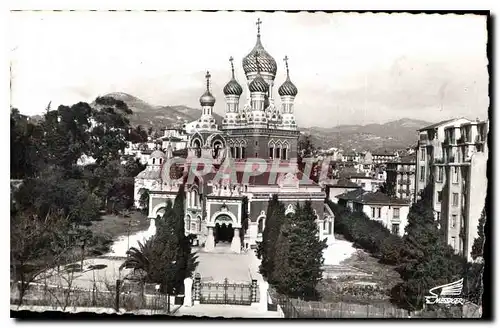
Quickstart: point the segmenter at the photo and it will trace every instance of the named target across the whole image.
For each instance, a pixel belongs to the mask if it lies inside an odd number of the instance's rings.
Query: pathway
[[[175,314],[176,316],[189,315],[200,317],[204,316],[213,317],[236,318],[280,318],[280,315],[278,311],[270,311],[262,312],[255,306],[229,305],[221,304],[223,305],[215,304],[217,305],[209,304],[199,304],[192,307],[182,306]]]

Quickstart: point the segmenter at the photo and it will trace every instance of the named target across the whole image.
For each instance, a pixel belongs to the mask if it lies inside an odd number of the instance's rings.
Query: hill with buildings
[[[372,152],[382,150],[393,150],[402,149],[416,144],[418,137],[417,130],[433,123],[424,121],[404,118],[395,121],[391,121],[383,124],[353,125],[342,125],[330,128],[313,127],[309,128],[302,128],[303,132],[311,135],[312,141],[316,147],[320,147],[326,149],[333,147],[349,150],[354,149],[357,151],[367,150]]]

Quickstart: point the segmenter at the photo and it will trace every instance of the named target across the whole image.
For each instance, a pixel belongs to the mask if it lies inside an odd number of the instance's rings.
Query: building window
[[[241,158],[246,158],[246,151],[245,153],[246,147],[242,147],[241,150]]]
[[[327,227],[326,229],[327,225],[327,221],[325,220],[323,223],[323,231],[326,231]]]
[[[332,234],[332,230],[333,224],[332,222],[328,222],[328,234],[332,235],[330,234]]]
[[[400,215],[400,209],[398,208],[394,208],[393,211],[393,218],[395,219],[399,219]]]
[[[458,168],[456,167],[452,167],[452,182],[454,183],[458,183]]]
[[[379,207],[372,207],[372,217],[375,219],[380,219],[381,217],[381,208]]]
[[[399,235],[399,224],[392,224],[392,229],[391,229],[393,234]]]
[[[457,217],[457,215],[455,214],[453,214],[452,217],[451,227],[454,228],[456,227]]]
[[[280,149],[281,148],[277,147],[275,149],[275,158],[279,159],[280,157]]]
[[[425,149],[423,148],[422,147],[420,151],[421,157],[421,161],[425,161]]]
[[[441,166],[437,166],[437,172],[438,170],[437,179],[438,182],[442,182],[443,180],[443,167]]]
[[[453,200],[453,206],[458,206],[458,200],[459,196],[458,193],[453,193],[452,198],[453,196],[452,202]]]
[[[257,151],[255,154],[255,158],[258,158],[259,157]]]
[[[282,148],[282,159],[287,160],[287,148]]]
[[[451,237],[452,242],[451,243],[454,250],[456,250],[456,239],[453,235],[453,237]]]
[[[439,221],[441,216],[441,213],[440,212],[436,212],[436,220]]]
[[[240,158],[240,147],[236,147],[235,150],[235,155],[234,157],[238,159]]]
[[[255,141],[255,146],[258,146],[258,141]]]
[[[275,148],[271,147],[269,149],[269,158],[271,158],[272,160],[274,153],[274,149]]]
[[[425,181],[425,168],[426,167],[422,166],[420,168],[420,181]]]
[[[233,157],[234,159],[235,155],[234,147],[231,146],[230,149],[230,151],[231,157]]]

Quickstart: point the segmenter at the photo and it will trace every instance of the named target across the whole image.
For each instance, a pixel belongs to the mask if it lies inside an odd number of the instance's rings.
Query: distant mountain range
[[[115,99],[124,101],[133,112],[133,114],[130,118],[132,126],[141,125],[147,129],[148,127],[152,126],[155,130],[159,130],[168,126],[194,121],[200,117],[201,110],[182,105],[170,106],[155,106],[127,93],[115,92],[104,95],[115,98]],[[217,124],[221,125],[222,121],[222,117],[214,112],[213,116],[215,117]]]
[[[330,128],[313,127],[309,128],[302,128],[303,132],[311,135],[311,139],[314,145],[321,148],[326,149],[333,147],[349,150],[364,151],[362,150],[377,151],[387,150],[390,151],[405,148],[416,144],[418,137],[417,129],[433,124],[430,122],[406,118],[397,120],[381,124],[355,125],[342,125]]]
[[[380,124],[356,125],[344,125],[328,128],[317,127],[301,128],[302,133],[311,134],[311,139],[314,145],[323,149],[334,147],[349,150],[361,151],[365,150],[374,151],[403,149],[417,143],[417,129],[424,127],[433,123],[414,119],[403,118],[398,120]],[[103,95],[124,101],[134,113],[130,119],[132,126],[142,125],[146,130],[150,126],[157,130],[176,124],[194,121],[200,117],[201,110],[182,105],[170,106],[154,106],[130,94],[118,92]],[[217,124],[221,125],[222,117],[218,114],[214,113]]]

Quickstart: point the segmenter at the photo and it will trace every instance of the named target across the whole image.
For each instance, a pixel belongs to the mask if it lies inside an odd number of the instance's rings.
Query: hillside
[[[306,133],[310,134],[312,141],[316,147],[320,147],[326,149],[333,147],[341,148],[347,150],[355,149],[360,151],[365,150],[375,151],[380,150],[392,150],[405,148],[416,144],[417,138],[417,130],[433,123],[406,118],[381,124],[355,125],[344,125],[328,128],[315,127],[301,129]]]
[[[186,122],[190,122],[199,118],[201,110],[182,105],[172,106],[155,106],[127,93],[116,92],[103,95],[108,96],[124,101],[134,113],[130,118],[131,124],[135,126],[140,125],[147,127],[151,126],[155,129],[161,129],[176,124]],[[220,125],[222,121],[222,117],[214,112],[214,116],[218,124]]]
[[[366,150],[370,151],[403,149],[417,143],[417,129],[433,123],[407,118],[380,124],[356,125],[342,125],[329,128],[315,127],[301,129],[303,133],[310,134],[312,141],[316,147],[327,149],[335,147],[347,150],[355,149],[359,151]],[[103,95],[124,101],[130,107],[134,114],[130,118],[132,126],[142,125],[147,128],[151,126],[156,130],[179,123],[194,121],[200,117],[201,110],[182,105],[172,106],[154,106],[130,94],[119,92]],[[223,118],[214,112],[214,116],[220,127]]]

